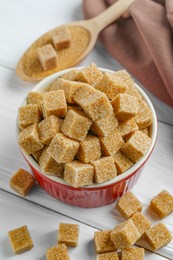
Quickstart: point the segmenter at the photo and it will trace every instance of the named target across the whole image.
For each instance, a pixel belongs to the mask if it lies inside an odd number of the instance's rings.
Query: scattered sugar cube
[[[70,260],[70,259],[67,248],[65,244],[61,244],[57,245],[48,249],[47,248],[46,256],[46,260]]]
[[[114,76],[115,74],[117,78],[125,83],[126,83],[126,84],[128,88],[130,87],[134,87],[134,81],[131,76],[130,76],[126,70],[117,70],[119,71],[115,71],[114,74]]]
[[[20,254],[31,249],[34,245],[27,227],[26,225],[25,225],[13,230],[12,230],[8,232],[9,239],[14,252],[14,253],[19,254]]]
[[[152,143],[152,142],[151,138],[147,136],[147,135],[140,131],[134,131],[134,132],[121,149],[122,152],[129,158],[134,162],[138,162],[137,161],[142,158],[141,157],[145,155],[149,149]]]
[[[103,76],[103,74],[97,67],[93,62],[92,64],[91,64],[83,69],[84,70],[79,71],[78,76],[77,74],[76,80],[83,82],[85,82],[93,86],[96,86],[99,81],[100,81]]]
[[[163,190],[156,196],[152,199],[150,203],[150,207],[155,211],[160,218],[163,218],[167,216],[173,212],[173,197],[168,191],[164,190]]]
[[[90,164],[83,163],[76,160],[73,161],[69,163],[66,163],[65,167],[64,176],[64,180],[68,183],[74,187],[80,187],[93,184],[94,173],[94,169],[92,165]]]
[[[137,98],[129,95],[127,94],[119,94],[111,101],[112,107],[113,107],[116,118],[120,121],[127,121],[136,115],[138,111],[139,107]]]
[[[140,212],[137,212],[133,214],[130,219],[132,220],[138,230],[140,234],[140,238],[151,226],[151,224],[149,220]]]
[[[117,252],[110,252],[108,253],[97,255],[96,260],[119,260],[119,258]]]
[[[125,138],[130,134],[137,130],[138,130],[138,126],[133,118],[125,122],[119,122],[118,127],[118,129],[122,137]]]
[[[58,62],[56,51],[54,49],[51,44],[47,44],[42,47],[38,48],[37,51],[38,58],[41,64],[43,69],[46,70],[52,69],[56,67]]]
[[[59,224],[58,237],[58,244],[62,244],[62,243],[66,245],[66,246],[75,247],[78,245],[79,233],[79,226],[80,225],[76,224],[61,223]]]
[[[74,81],[66,80],[62,78],[59,78],[52,86],[50,89],[51,91],[56,90],[64,90],[66,101],[69,103],[73,103],[71,104],[75,103],[75,100],[74,102],[73,97],[77,90],[82,86],[84,87],[86,84],[87,83],[83,83]]]
[[[112,179],[117,176],[117,171],[115,166],[113,158],[110,156],[104,156],[106,157],[102,157],[99,159],[91,162],[91,163],[94,167],[95,173],[94,177],[94,181],[97,183],[101,183],[105,181],[107,181]]]
[[[27,104],[34,104],[38,105],[38,107],[40,111],[41,113],[42,111],[42,104],[41,106],[42,100],[42,93],[38,92],[29,92],[27,96]]]
[[[51,115],[54,115],[58,117],[65,117],[67,110],[67,104],[65,99],[65,95],[63,90],[58,90],[49,92],[43,94],[43,100],[42,105],[43,113],[44,117],[47,117]]]
[[[62,119],[60,119],[56,116],[55,115],[51,115],[43,120],[38,124],[38,130],[41,142],[46,145],[49,145],[54,136],[59,132],[60,132],[60,128],[62,124]]]
[[[71,37],[70,32],[67,26],[63,26],[53,31],[52,39],[53,45],[56,50],[61,50],[61,49],[69,47],[71,42]]]
[[[117,173],[120,174],[124,172],[130,168],[134,163],[126,156],[120,151],[119,151],[114,155],[112,155],[112,156],[114,160],[115,165],[117,170]]]
[[[47,175],[51,175],[62,178],[63,177],[64,165],[65,164],[59,163],[58,163],[52,158],[48,152],[48,147],[45,147],[43,150],[39,160],[39,164],[42,171]]]
[[[138,100],[138,103],[139,109],[134,119],[135,119],[136,122],[139,128],[139,129],[143,129],[149,127],[151,124],[153,120],[151,111],[150,109],[144,100],[140,99],[142,100]]]
[[[157,250],[166,245],[172,240],[172,236],[168,229],[167,228],[163,223],[159,223],[154,226],[146,231],[145,233],[145,237],[147,241],[153,250]]]
[[[111,132],[115,131],[115,130],[118,125],[118,120],[116,118],[114,113],[111,113],[109,114],[105,117],[99,119],[93,122],[91,127],[91,131],[99,136],[106,136],[110,134]]]
[[[18,142],[21,148],[23,148],[28,154],[32,154],[39,150],[43,148],[44,145],[41,142],[39,138],[38,129],[38,127],[36,123],[35,123],[23,129],[20,133],[18,137]]]
[[[70,70],[60,76],[62,78],[66,80],[68,80],[75,81],[76,79],[76,77],[79,72],[79,70],[77,69],[74,69]]]
[[[92,123],[92,121],[87,117],[85,115],[82,111],[75,109],[77,110],[70,110],[68,111],[61,127],[61,131],[67,136],[80,141],[83,141],[86,137],[88,133],[88,129],[89,130]]]
[[[144,260],[144,257],[145,253],[144,248],[129,248],[122,250],[121,259],[122,260]]]
[[[116,209],[120,212],[123,217],[127,218],[131,217],[134,213],[138,211],[140,212],[142,209],[142,205],[140,201],[137,198],[132,192],[128,192],[122,196],[119,200],[116,205]]]
[[[88,163],[95,160],[99,159],[101,156],[101,148],[99,140],[96,136],[88,135],[87,136],[84,141],[80,142],[79,151],[78,149],[77,157],[79,160],[85,163]]]
[[[128,220],[118,225],[114,228],[110,234],[110,238],[114,244],[116,248],[121,250],[130,247],[138,240],[140,235],[137,229],[132,220]]]
[[[79,142],[75,140],[71,139],[67,137],[63,134],[61,133],[59,133],[55,135],[50,144],[48,150],[48,152],[52,158],[53,157],[58,163],[64,163],[71,162],[74,158],[78,150],[79,146]]]
[[[103,137],[99,137],[102,150],[102,154],[105,155],[112,155],[116,154],[119,149],[124,145],[124,142],[122,138],[120,133],[119,133],[118,129],[115,129],[112,133],[108,135]]]
[[[35,184],[35,180],[34,178],[30,173],[23,169],[20,169],[11,177],[10,182],[10,187],[19,194],[24,197],[27,195],[30,190]]]
[[[104,75],[98,83],[95,88],[105,93],[109,99],[113,99],[119,94],[125,92],[126,88],[127,88],[127,84],[118,77],[117,77],[115,73],[105,72]]]
[[[34,123],[36,123],[40,122],[42,117],[41,116],[40,109],[39,111],[38,105],[34,104],[27,104],[29,105],[21,106],[18,110],[18,124],[21,130],[22,129],[23,129],[30,125]]]
[[[114,243],[111,241],[110,236],[111,230],[106,230],[102,231],[96,231],[94,234],[94,241],[96,252],[99,254],[105,253],[113,251],[117,250],[116,249]]]

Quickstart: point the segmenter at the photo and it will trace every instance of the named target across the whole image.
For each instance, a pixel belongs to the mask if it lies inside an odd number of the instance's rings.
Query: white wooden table
[[[22,198],[12,191],[9,186],[10,177],[21,167],[30,170],[26,164],[19,150],[17,143],[15,129],[17,110],[21,102],[28,92],[32,90],[33,85],[19,80],[15,75],[15,67],[20,57],[28,46],[40,35],[50,29],[58,25],[72,21],[82,19],[82,15],[81,0],[36,0],[3,0],[0,1],[0,260],[18,260],[22,259],[29,260],[44,260],[46,249],[55,245],[57,240],[57,231],[59,222],[78,223],[80,226],[80,241],[77,248],[69,249],[71,260],[77,260],[81,259],[86,260],[95,259],[96,252],[95,251],[93,241],[94,231],[104,229],[111,229],[122,220],[114,210],[114,204],[98,208],[86,209],[69,206],[51,197],[37,185],[25,199]],[[144,205],[144,209],[148,215],[147,206],[151,198],[163,189],[168,189],[173,195],[173,110],[168,107],[149,94],[157,112],[159,129],[156,147],[150,159],[133,191]],[[7,232],[10,230],[26,224],[28,226],[35,245],[33,249],[20,255],[14,255],[8,240]],[[110,56],[101,46],[97,45],[87,58],[79,65],[83,66],[94,62],[99,66],[114,70],[122,67],[114,60]],[[145,260],[173,259],[173,241],[169,245],[155,253],[146,250]],[[163,220],[173,234],[173,215],[171,215]],[[155,216],[149,215],[154,224],[159,221]]]

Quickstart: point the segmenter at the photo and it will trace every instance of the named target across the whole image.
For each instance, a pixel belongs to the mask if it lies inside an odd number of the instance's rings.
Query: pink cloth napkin
[[[106,40],[103,37],[106,30],[102,34],[100,38],[103,44],[111,54],[115,58],[134,76],[140,81],[142,85],[148,89],[152,93],[173,108],[173,0],[159,0],[163,4],[150,0],[137,0],[130,6],[129,11],[130,17],[126,19],[122,19],[117,22],[113,32],[116,36]],[[86,18],[90,18],[94,15],[96,15],[104,9],[98,8],[97,13],[93,11],[88,10],[87,0],[84,0],[84,13]]]

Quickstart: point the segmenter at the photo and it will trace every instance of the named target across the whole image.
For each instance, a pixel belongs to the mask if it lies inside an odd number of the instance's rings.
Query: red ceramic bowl
[[[71,186],[59,178],[52,176],[45,175],[41,170],[39,166],[32,156],[28,155],[22,148],[21,150],[23,155],[30,167],[39,185],[52,196],[60,200],[65,203],[76,206],[87,208],[92,207],[96,207],[106,205],[114,202],[117,198],[121,196],[132,188],[137,181],[141,173],[143,168],[152,152],[156,141],[157,129],[157,120],[155,111],[153,105],[148,97],[140,87],[136,83],[136,87],[150,108],[152,112],[153,118],[153,122],[150,128],[150,136],[152,140],[152,144],[150,148],[144,157],[143,157],[129,169],[120,175],[109,181],[99,184],[95,184],[79,188],[75,188]],[[68,69],[63,71],[56,73],[44,79],[35,86],[32,91],[42,92],[48,85],[56,79],[62,74],[70,70]],[[100,70],[104,72],[107,71],[112,72],[112,71],[105,69],[100,68]],[[19,133],[19,129],[17,125],[17,136]],[[22,104],[23,106],[26,102],[26,98]],[[81,67],[76,69],[82,69]]]

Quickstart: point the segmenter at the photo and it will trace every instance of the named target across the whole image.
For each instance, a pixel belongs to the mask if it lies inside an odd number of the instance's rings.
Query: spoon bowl
[[[54,73],[77,65],[80,61],[84,59],[93,48],[95,44],[99,34],[104,28],[113,22],[121,16],[135,0],[118,0],[117,2],[104,11],[104,12],[93,18],[88,20],[82,21],[73,22],[66,25],[69,29],[71,36],[71,43],[70,47],[62,49],[59,51],[57,51],[58,59],[58,64],[55,68],[47,70],[43,70],[37,56],[37,48],[41,47],[47,44],[51,44],[52,35],[60,27],[57,27],[47,32],[40,37],[28,48],[19,61],[16,68],[16,72],[17,76],[23,80],[31,82],[37,82],[46,77]]]

